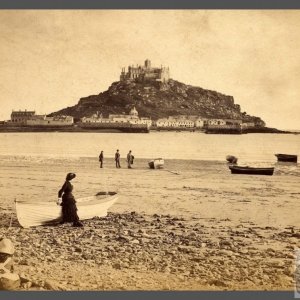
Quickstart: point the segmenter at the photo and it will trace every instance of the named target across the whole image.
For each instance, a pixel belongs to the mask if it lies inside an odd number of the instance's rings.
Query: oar
[[[106,195],[109,195],[109,180],[110,176],[109,178],[107,171],[104,169],[107,169],[103,167],[101,170],[101,172],[102,172],[105,179],[104,178],[104,183],[105,187],[104,187]]]
[[[180,175],[180,173],[172,171],[165,169],[161,169],[164,171],[166,171],[176,175]]]
[[[105,172],[103,167],[102,171],[103,170],[102,172],[104,176],[105,180],[105,190],[107,196],[109,194],[108,187],[108,177],[106,171]]]

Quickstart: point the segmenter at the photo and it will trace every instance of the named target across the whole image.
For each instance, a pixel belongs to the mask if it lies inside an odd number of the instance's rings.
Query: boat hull
[[[275,157],[276,155],[278,161],[285,162],[292,162],[297,163],[297,155],[280,154],[279,154],[275,154]]]
[[[149,161],[148,164],[151,170],[152,169],[158,169],[163,168],[164,164],[164,160],[162,159],[156,159]]]
[[[61,211],[61,206],[57,205],[52,202],[38,202],[20,201],[16,201],[16,207],[17,217],[19,222],[22,227],[27,228],[35,226],[49,225],[54,224],[62,220]],[[102,217],[106,216],[109,208],[116,202],[118,198],[118,194],[113,192],[107,193],[103,192],[97,194],[97,195],[78,199],[76,203],[78,210],[78,215],[81,220],[90,219],[94,217]]]
[[[247,167],[229,166],[229,170],[230,169],[232,174],[237,174],[254,175],[269,175],[269,176],[273,175],[274,171],[274,168],[261,168]]]

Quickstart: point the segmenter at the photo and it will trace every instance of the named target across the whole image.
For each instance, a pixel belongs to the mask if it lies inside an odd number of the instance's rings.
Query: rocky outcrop
[[[154,120],[159,118],[177,115],[196,115],[208,118],[240,119],[246,122],[253,122],[258,126],[264,126],[265,124],[259,117],[251,116],[246,113],[241,111],[240,105],[234,103],[234,97],[225,95],[215,91],[203,89],[202,88],[184,84],[180,82],[170,79],[168,83],[154,82],[135,82],[129,81],[119,82],[115,82],[110,86],[108,90],[99,94],[81,98],[76,105],[61,110],[49,115],[57,115],[64,114],[73,116],[75,120],[85,116],[90,116],[98,111],[106,116],[111,113],[127,113],[134,105],[138,111],[140,116],[150,117]]]

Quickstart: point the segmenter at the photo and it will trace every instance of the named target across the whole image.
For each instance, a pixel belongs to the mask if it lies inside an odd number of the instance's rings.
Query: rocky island
[[[124,114],[134,107],[138,110],[140,116],[145,117],[149,117],[153,120],[151,128],[156,130],[159,126],[159,120],[162,127],[171,130],[185,127],[192,128],[197,128],[196,119],[201,119],[202,123],[199,127],[205,128],[207,133],[289,133],[275,128],[267,128],[265,123],[260,117],[248,115],[247,113],[242,111],[240,105],[235,103],[233,96],[225,95],[216,91],[209,90],[198,87],[185,84],[170,78],[169,69],[165,67],[153,68],[150,60],[146,60],[144,65],[132,66],[128,66],[128,72],[123,67],[120,76],[120,80],[111,84],[107,90],[96,95],[91,95],[86,97],[82,97],[76,105],[51,113],[50,116],[65,115],[69,115],[74,117],[75,122],[84,117],[90,116],[100,112],[102,116],[108,117],[111,114]],[[190,124],[191,119],[194,123]]]
[[[81,98],[77,104],[53,113],[50,115],[59,115],[63,114],[72,116],[77,120],[85,116],[91,115],[98,111],[104,115],[125,113],[134,105],[142,116],[150,117],[154,120],[170,116],[181,115],[197,115],[204,118],[227,119],[240,119],[244,122],[252,122],[261,127],[265,126],[264,121],[255,116],[251,116],[246,113],[241,111],[240,105],[234,103],[234,97],[217,92],[185,84],[169,78],[160,78],[153,76],[145,79],[145,75],[139,77],[135,77],[135,68],[129,67],[128,73],[128,78],[121,75],[119,81],[112,83],[108,90],[96,95],[92,95]],[[144,70],[147,75],[147,67],[149,74],[153,70],[160,74],[156,69],[148,66],[149,62],[147,59],[143,67],[139,66],[137,70]]]
[[[257,116],[252,116],[241,110],[240,105],[235,103],[233,96],[225,95],[219,92],[185,84],[170,78],[168,67],[151,67],[151,60],[146,60],[144,65],[128,66],[128,71],[122,68],[119,81],[112,83],[107,91],[81,98],[76,105],[62,109],[44,116],[38,116],[33,112],[25,111],[13,112],[9,122],[0,128],[1,131],[80,131],[89,131],[128,132],[149,132],[150,129],[165,130],[202,130],[208,133],[290,133],[273,128],[268,128],[263,120]]]

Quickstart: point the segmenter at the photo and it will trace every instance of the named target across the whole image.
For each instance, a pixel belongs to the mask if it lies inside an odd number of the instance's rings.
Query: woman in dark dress
[[[81,227],[83,226],[78,217],[77,212],[76,202],[74,197],[72,193],[73,187],[73,186],[70,181],[76,177],[76,174],[72,173],[68,173],[66,177],[66,180],[61,189],[59,190],[58,195],[59,198],[62,198],[62,204],[61,202],[62,210],[62,219],[61,223],[68,222],[73,222],[73,226],[77,227]]]

